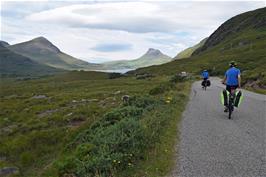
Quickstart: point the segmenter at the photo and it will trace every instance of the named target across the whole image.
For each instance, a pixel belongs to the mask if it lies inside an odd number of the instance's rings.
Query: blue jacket
[[[203,71],[202,74],[201,74],[204,79],[208,79],[209,77],[209,73],[207,71]]]
[[[239,85],[238,84],[238,77],[240,74],[240,70],[238,68],[232,67],[231,68],[227,70],[225,74],[226,80],[226,85],[233,86]]]

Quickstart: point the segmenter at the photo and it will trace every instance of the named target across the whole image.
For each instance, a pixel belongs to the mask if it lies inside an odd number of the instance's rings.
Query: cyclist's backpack
[[[210,80],[205,81],[207,82],[207,86],[210,87],[211,83]]]
[[[242,92],[241,91],[237,91],[236,94],[235,102],[234,105],[235,107],[239,107],[240,103],[241,104],[243,97]]]

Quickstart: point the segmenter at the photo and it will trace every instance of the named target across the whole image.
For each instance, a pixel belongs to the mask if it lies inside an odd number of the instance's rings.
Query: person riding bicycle
[[[207,85],[206,84],[206,83],[209,77],[209,74],[207,70],[203,70],[203,73],[202,71],[201,75],[203,79],[203,83],[202,81],[203,85]],[[204,87],[205,86],[203,86],[203,87]]]
[[[238,88],[241,88],[241,74],[239,69],[237,68],[236,67],[236,63],[235,61],[231,61],[229,65],[231,67],[226,71],[224,79],[223,78],[222,83],[226,85],[226,90],[230,93],[231,93],[231,89],[235,89],[234,90]],[[228,111],[227,102],[225,102],[225,112],[227,112]]]

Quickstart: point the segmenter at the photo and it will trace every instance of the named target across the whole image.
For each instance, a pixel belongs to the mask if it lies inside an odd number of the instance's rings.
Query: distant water
[[[114,73],[122,73],[123,74],[129,71],[135,70],[133,69],[125,68],[127,69],[123,69],[111,70],[94,70],[97,71],[101,72]]]

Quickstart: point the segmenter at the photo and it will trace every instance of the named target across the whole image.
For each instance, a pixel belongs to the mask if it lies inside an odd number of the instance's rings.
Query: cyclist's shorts
[[[231,92],[231,89],[237,89],[238,87],[238,85],[233,85],[229,86],[231,85],[226,85],[226,90],[230,92]]]

